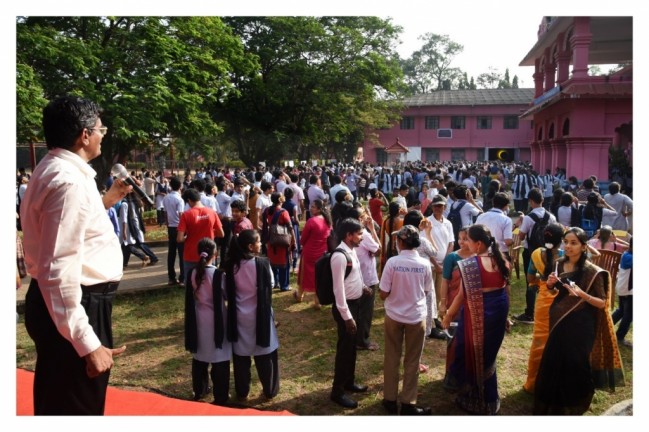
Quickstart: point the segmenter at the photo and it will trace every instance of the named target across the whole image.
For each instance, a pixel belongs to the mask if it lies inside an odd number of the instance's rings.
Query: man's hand
[[[122,200],[125,196],[133,190],[133,187],[122,180],[116,179],[113,183],[111,187],[105,194],[102,199],[105,209],[108,209],[118,202]]]
[[[86,355],[85,357],[87,365],[86,370],[87,374],[90,378],[94,378],[111,369],[114,363],[112,358],[125,352],[126,346],[115,349],[110,349],[102,345],[97,349]]]
[[[355,322],[353,318],[352,319],[346,320],[345,323],[347,333],[348,333],[351,335],[355,335],[357,331],[357,327]]]

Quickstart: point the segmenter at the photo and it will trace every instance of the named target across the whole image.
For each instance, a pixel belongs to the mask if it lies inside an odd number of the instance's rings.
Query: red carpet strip
[[[256,410],[251,408],[241,409],[222,407],[203,402],[196,402],[177,399],[149,392],[128,391],[109,386],[107,394],[105,415],[110,416],[280,416],[293,415],[287,411],[272,412]],[[16,415],[21,416],[30,416],[34,415],[33,406],[33,385],[34,373],[21,369],[17,369],[17,384]]]

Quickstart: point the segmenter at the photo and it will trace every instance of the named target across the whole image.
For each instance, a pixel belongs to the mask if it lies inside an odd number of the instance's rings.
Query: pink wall
[[[440,160],[451,160],[451,149],[465,149],[465,158],[469,160],[476,160],[478,149],[493,148],[512,148],[527,156],[525,160],[529,160],[529,143],[533,138],[530,120],[519,120],[519,129],[503,129],[504,115],[518,115],[528,106],[520,105],[501,105],[497,106],[433,106],[408,108],[403,112],[403,116],[413,116],[415,120],[415,129],[401,130],[398,121],[390,130],[377,130],[372,132],[377,133],[379,142],[387,148],[398,139],[406,147],[422,147],[421,158],[425,157],[423,149],[429,148],[438,149]],[[465,116],[465,129],[452,129],[452,138],[437,138],[437,130],[425,129],[425,116],[439,116],[439,128],[451,128],[451,116]],[[375,163],[376,159],[375,145],[368,140],[364,144],[364,151],[365,161]],[[491,129],[477,129],[477,116],[492,116]]]

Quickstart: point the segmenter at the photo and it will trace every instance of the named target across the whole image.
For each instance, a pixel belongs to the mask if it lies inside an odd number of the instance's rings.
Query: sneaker
[[[529,324],[533,324],[534,322],[534,318],[527,315],[528,314],[523,313],[522,314],[512,317],[517,321],[523,323]]]
[[[178,279],[169,279],[168,284],[168,285],[172,286],[177,285],[181,282],[178,281]]]

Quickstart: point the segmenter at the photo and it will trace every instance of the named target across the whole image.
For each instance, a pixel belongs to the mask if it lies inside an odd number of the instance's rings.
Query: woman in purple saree
[[[476,256],[463,260],[458,263],[462,277],[462,287],[443,320],[442,326],[446,329],[458,313],[458,326],[448,351],[450,358],[447,362],[449,366],[444,379],[444,388],[457,393],[456,402],[462,409],[474,414],[496,414],[500,407],[497,382],[496,359],[506,331],[509,306],[508,280],[510,272],[509,265],[502,256],[494,238],[485,225],[475,224],[468,229],[468,239],[469,247]]]

